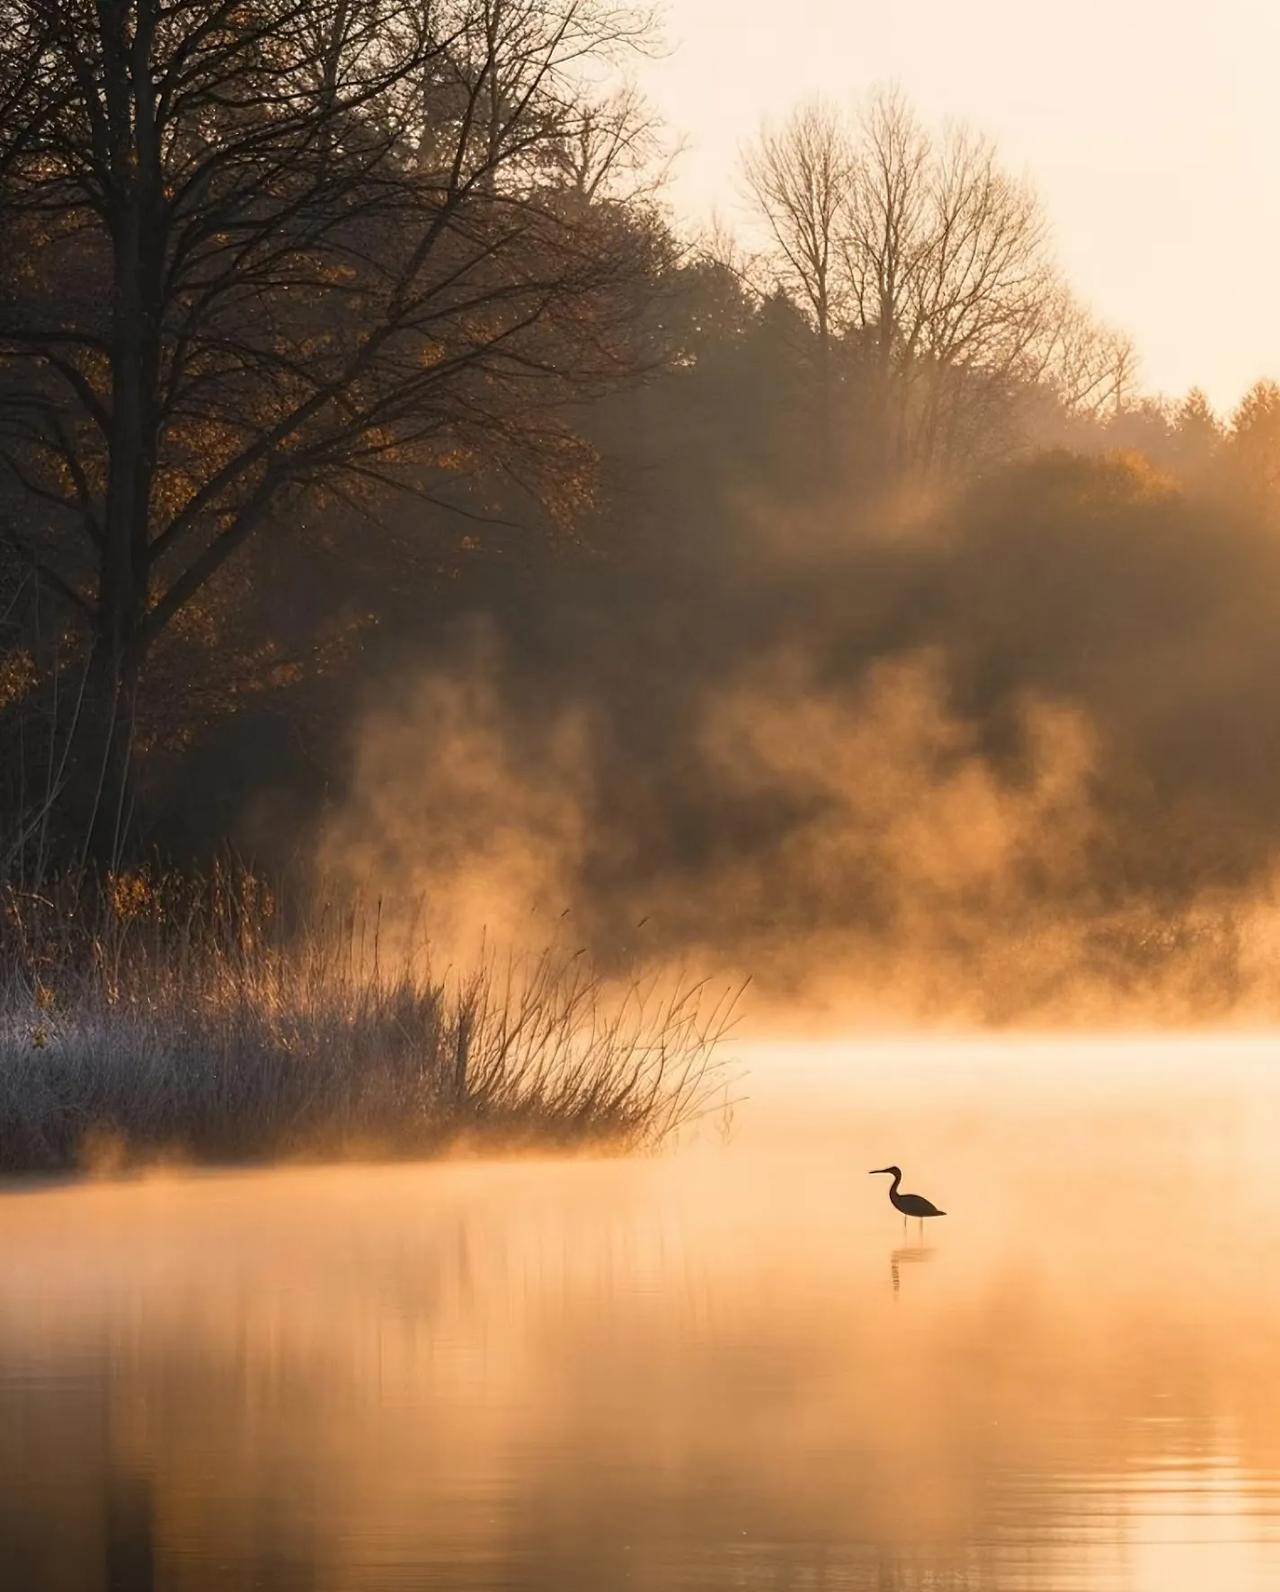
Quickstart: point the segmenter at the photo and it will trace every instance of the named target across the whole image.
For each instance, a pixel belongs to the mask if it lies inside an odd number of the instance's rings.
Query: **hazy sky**
[[[737,176],[737,151],[766,115],[780,117],[796,101],[815,94],[854,102],[876,83],[897,82],[929,121],[962,116],[995,137],[1010,168],[1033,179],[1053,224],[1059,258],[1080,295],[1105,319],[1128,330],[1138,342],[1145,386],[1177,394],[1199,382],[1217,405],[1228,409],[1254,377],[1280,372],[1280,0],[903,0],[667,0],[668,57],[645,68],[644,83],[668,120],[692,139],[675,187],[681,210],[704,212],[714,205],[726,220],[740,224],[744,208]]]

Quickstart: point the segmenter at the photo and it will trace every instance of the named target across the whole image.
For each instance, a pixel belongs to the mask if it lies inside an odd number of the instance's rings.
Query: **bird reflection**
[[[931,1259],[935,1251],[932,1247],[923,1245],[896,1248],[892,1251],[890,1260],[892,1287],[896,1295],[900,1290],[900,1265],[921,1262]]]

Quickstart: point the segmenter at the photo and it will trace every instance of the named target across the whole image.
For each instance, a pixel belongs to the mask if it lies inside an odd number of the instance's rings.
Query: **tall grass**
[[[607,1146],[630,1148],[657,1142],[709,1108],[723,1085],[718,1049],[732,1024],[735,1000],[695,984],[617,984],[596,978],[582,957],[548,953],[502,963],[491,957],[469,974],[433,974],[424,946],[404,940],[390,964],[378,921],[355,909],[289,914],[246,872],[223,868],[201,881],[141,872],[35,894],[11,888],[0,900],[0,1172],[72,1168],[104,1160],[258,1161],[277,1158],[428,1155],[463,1143],[477,1148]]]

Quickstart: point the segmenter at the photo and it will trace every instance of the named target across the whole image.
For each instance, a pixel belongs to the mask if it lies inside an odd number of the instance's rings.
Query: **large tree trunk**
[[[150,521],[158,442],[158,379],[165,251],[162,219],[164,204],[154,126],[154,95],[147,64],[152,13],[140,13],[132,42],[108,29],[104,34],[104,56],[108,64],[107,93],[114,148],[111,156],[122,196],[111,225],[114,262],[109,456],[99,569],[97,627],[86,698],[83,743],[91,794],[84,843],[99,865],[117,865],[130,827],[137,698],[149,593]]]
[[[142,632],[148,602],[147,537],[151,483],[151,396],[146,379],[151,361],[146,346],[145,315],[135,304],[126,304],[121,318],[139,328],[136,336],[124,335],[117,358],[113,394],[112,443],[97,604],[98,623],[84,705],[84,740],[90,776],[97,767],[96,789],[91,802],[87,834],[89,850],[100,864],[116,864],[127,826],[138,683],[143,659]]]
[[[137,702],[141,660],[135,648],[116,649],[105,638],[95,646],[90,662],[76,738],[68,796],[68,812],[82,856],[106,871],[119,867],[130,838],[134,796],[133,773]]]

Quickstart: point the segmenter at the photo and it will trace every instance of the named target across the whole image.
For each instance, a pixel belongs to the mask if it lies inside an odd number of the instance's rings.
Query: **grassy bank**
[[[400,933],[392,959],[377,914],[323,908],[286,914],[254,878],[226,869],[200,881],[138,873],[38,894],[9,890],[0,909],[0,1173],[172,1160],[217,1163],[322,1157],[434,1155],[462,1144],[480,1149],[640,1146],[657,1142],[711,1107],[723,1086],[717,1050],[731,1022],[733,1002],[696,985],[620,987],[594,977],[583,957],[550,952],[522,961],[490,961],[471,974],[434,974],[425,947]]]

